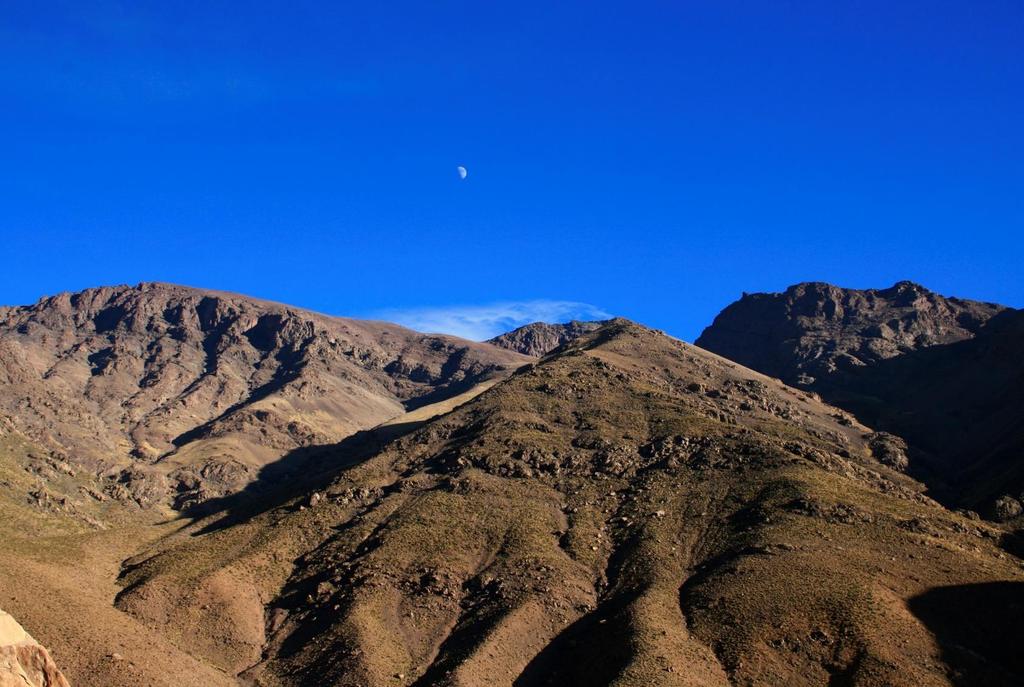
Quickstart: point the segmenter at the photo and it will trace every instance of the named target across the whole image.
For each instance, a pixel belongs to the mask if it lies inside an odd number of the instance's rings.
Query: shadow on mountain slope
[[[929,485],[931,495],[947,503],[987,511],[993,499],[1003,494],[1018,495],[1024,488],[1024,403],[1024,360],[1019,356],[1024,338],[1024,311],[1007,311],[993,317],[973,339],[925,348],[844,372],[822,381],[815,388],[827,401],[853,412],[864,424],[903,436],[919,454],[910,464],[914,476]]]
[[[277,508],[302,495],[316,493],[329,484],[340,471],[374,455],[388,442],[420,427],[423,421],[390,424],[358,432],[336,444],[304,447],[291,451],[280,459],[262,468],[255,479],[240,491],[199,503],[184,510],[183,516],[193,518],[210,518],[220,515],[195,532],[196,536],[226,528],[260,513]]]
[[[514,682],[512,687],[544,687],[558,684],[585,687],[611,684],[630,659],[629,644],[620,640],[631,633],[625,612],[638,594],[634,593],[617,598],[580,618],[566,628],[533,658]]]
[[[301,447],[288,453],[278,460],[263,467],[254,480],[241,490],[224,496],[206,500],[183,509],[184,516],[194,518],[210,518],[219,514],[223,515],[203,526],[196,535],[220,530],[247,519],[261,512],[275,509],[300,496],[313,494],[322,490],[342,471],[380,452],[387,443],[414,431],[436,416],[446,413],[492,386],[494,381],[470,386],[457,394],[444,396],[433,403],[418,406],[417,410],[372,428],[358,432],[334,444]]]
[[[952,669],[951,681],[959,687],[1019,685],[1024,672],[1024,656],[1021,652],[1024,641],[1024,582],[992,582],[934,588],[909,600],[908,607],[935,635],[942,652],[943,661]]]

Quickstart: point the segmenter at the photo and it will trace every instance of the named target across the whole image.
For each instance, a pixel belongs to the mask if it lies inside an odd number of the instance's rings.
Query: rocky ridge
[[[902,281],[887,289],[847,289],[820,282],[797,283],[781,293],[744,294],[742,298],[724,309],[696,341],[696,345],[794,385],[811,386],[849,370],[931,346],[956,342],[973,337],[984,323],[1006,308],[998,305],[942,296],[912,282]]]
[[[888,289],[860,291],[815,283],[793,285],[782,294],[749,294],[725,309],[697,340],[697,345],[770,375],[816,392],[828,401],[855,414],[864,423],[900,436],[907,444],[898,459],[929,485],[935,495],[948,503],[974,509],[999,520],[1014,519],[1015,505],[1024,495],[1024,367],[1020,353],[1024,346],[1024,313],[992,304],[941,296],[910,282],[901,282]]]

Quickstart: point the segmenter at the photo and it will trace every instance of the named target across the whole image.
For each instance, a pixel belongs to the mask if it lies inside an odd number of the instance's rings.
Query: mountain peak
[[[951,505],[965,506],[1002,518],[1010,511],[996,507],[1000,501],[1014,503],[1024,486],[1018,463],[1024,440],[1020,422],[1022,365],[1020,360],[1022,313],[989,303],[945,297],[909,280],[883,289],[853,290],[818,283],[793,285],[783,293],[747,296],[726,308],[697,340],[697,344],[762,372],[812,390],[855,415],[866,424],[895,433],[910,445],[912,471],[928,481],[936,497]]]
[[[539,322],[528,324],[488,340],[490,344],[533,357],[542,357],[562,345],[584,334],[601,327],[604,322],[598,321],[580,321],[574,320],[567,323],[554,324]]]
[[[912,281],[901,281],[886,289],[848,289],[821,282],[809,282],[792,285],[781,293],[748,294],[723,310],[697,340],[697,345],[791,383],[807,384],[811,380],[826,377],[839,369],[859,366],[914,350],[969,338],[991,317],[1005,309],[997,305],[941,296]]]

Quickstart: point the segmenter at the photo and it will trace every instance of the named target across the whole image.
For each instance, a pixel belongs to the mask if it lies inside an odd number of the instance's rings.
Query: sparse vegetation
[[[0,594],[9,594],[12,610],[34,626],[77,685],[510,685],[762,685],[791,684],[953,685],[983,674],[989,684],[1013,684],[1013,656],[973,652],[968,660],[942,637],[959,637],[948,614],[935,609],[936,589],[991,589],[1012,599],[1024,583],[1024,566],[1004,549],[1007,532],[994,524],[947,510],[931,499],[891,452],[903,446],[810,395],[626,320],[610,320],[509,376],[445,398],[303,456],[302,467],[268,473],[260,488],[209,501],[207,510],[190,516],[108,494],[121,478],[98,477],[8,427],[0,441],[0,513],[18,528],[0,556]],[[81,639],[101,626],[107,635],[91,645]],[[269,409],[238,435],[271,420]],[[66,628],[60,624],[69,607],[79,619]],[[31,496],[41,474],[47,495]],[[268,328],[256,343],[276,340]]]

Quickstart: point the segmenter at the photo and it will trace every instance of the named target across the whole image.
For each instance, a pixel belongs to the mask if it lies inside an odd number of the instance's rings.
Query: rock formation
[[[37,642],[6,612],[0,609],[0,687],[70,687],[67,681],[52,659],[47,650]]]

